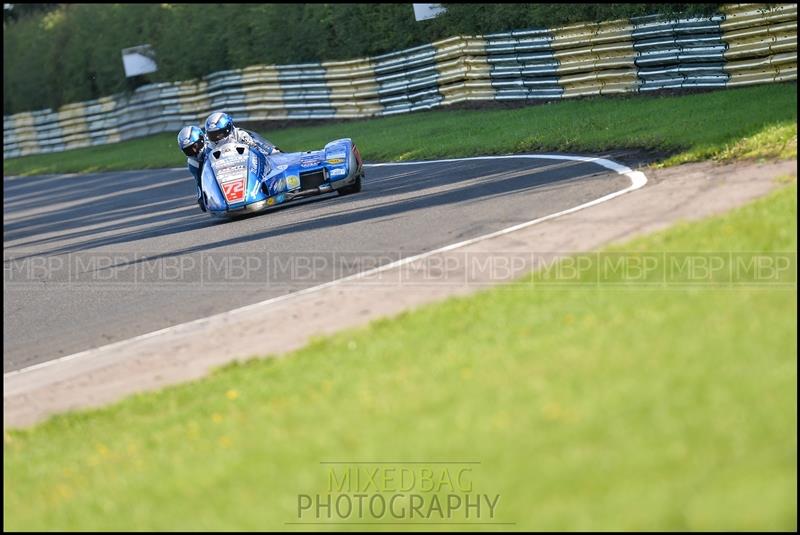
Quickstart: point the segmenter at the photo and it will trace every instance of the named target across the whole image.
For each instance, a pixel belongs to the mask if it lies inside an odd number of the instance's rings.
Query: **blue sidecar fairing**
[[[257,211],[298,198],[337,191],[340,195],[359,192],[364,174],[363,163],[357,148],[348,137],[330,142],[322,150],[291,153],[276,152],[269,155],[260,150],[232,141],[219,146],[208,153],[203,167],[201,180],[203,200],[208,211],[212,216],[229,217]]]

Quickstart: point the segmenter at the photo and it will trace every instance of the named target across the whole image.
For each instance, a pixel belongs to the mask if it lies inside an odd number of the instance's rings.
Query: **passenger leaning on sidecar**
[[[213,112],[207,119],[205,123],[205,130],[208,141],[208,149],[213,150],[216,146],[229,140],[233,140],[264,151],[267,155],[281,151],[272,143],[256,134],[235,126],[231,117],[227,113],[221,112]]]
[[[203,212],[207,210],[202,196],[201,175],[203,164],[205,160],[205,154],[206,142],[204,132],[199,128],[195,126],[186,126],[179,131],[177,138],[179,146],[182,151],[187,157],[187,165],[189,170],[195,179],[197,187],[197,202]]]

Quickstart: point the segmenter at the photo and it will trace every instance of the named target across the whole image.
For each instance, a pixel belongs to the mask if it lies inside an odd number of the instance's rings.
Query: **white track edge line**
[[[363,164],[367,167],[402,166],[477,160],[512,159],[539,159],[566,160],[593,163],[627,176],[631,181],[631,185],[625,188],[571,208],[483,235],[465,240],[423,253],[398,260],[372,269],[301,290],[216,314],[182,323],[95,348],[93,348],[4,373],[4,380],[14,376],[68,361],[119,346],[136,342],[175,330],[219,318],[236,314],[314,292],[349,281],[368,276],[410,263],[429,256],[467,246],[484,240],[503,235],[602,203],[624,194],[642,188],[647,182],[647,177],[641,171],[634,171],[624,165],[602,158],[578,156],[552,155],[502,155],[409,162]]]

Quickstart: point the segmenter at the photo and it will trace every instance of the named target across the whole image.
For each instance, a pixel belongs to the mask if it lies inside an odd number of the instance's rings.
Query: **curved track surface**
[[[367,167],[363,192],[349,196],[326,195],[277,207],[265,212],[229,222],[209,218],[193,204],[193,181],[185,170],[158,170],[10,178],[4,179],[4,373],[34,364],[295,291],[465,239],[471,238],[573,207],[629,186],[628,178],[592,163],[546,159],[498,159],[442,162]]]

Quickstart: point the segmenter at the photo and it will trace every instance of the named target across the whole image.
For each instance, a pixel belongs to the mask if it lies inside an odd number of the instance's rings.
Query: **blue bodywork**
[[[258,211],[296,198],[341,190],[343,194],[356,183],[360,189],[360,180],[363,175],[363,164],[357,149],[350,138],[331,141],[322,150],[291,153],[276,152],[269,155],[258,149],[234,142],[225,143],[208,152],[203,167],[201,179],[203,195],[208,212],[215,216],[233,216],[248,212]]]

